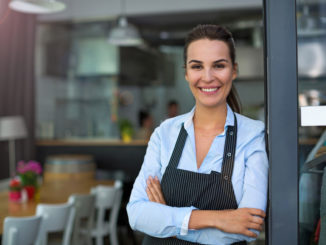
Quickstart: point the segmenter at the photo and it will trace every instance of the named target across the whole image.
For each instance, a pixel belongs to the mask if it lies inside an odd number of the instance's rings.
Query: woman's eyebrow
[[[213,62],[215,65],[215,63],[226,62],[228,63],[229,61],[226,59],[220,59]],[[188,63],[188,64],[193,63],[197,63],[202,64],[203,62],[199,60],[190,60]]]
[[[196,60],[190,60],[188,63],[188,64],[193,63],[204,63],[202,61]]]
[[[220,59],[213,62],[214,63],[227,62],[228,64],[229,61],[225,59]]]

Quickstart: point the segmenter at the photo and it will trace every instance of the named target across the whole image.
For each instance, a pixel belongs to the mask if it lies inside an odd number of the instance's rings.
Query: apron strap
[[[227,181],[231,181],[231,179],[233,171],[234,162],[236,150],[237,132],[237,120],[235,114],[234,115],[234,126],[228,126],[225,144],[224,151],[222,167],[221,175],[222,173],[222,178]]]
[[[184,125],[182,124],[177,140],[171,157],[168,166],[170,168],[177,168],[177,167],[179,163],[185,143],[186,139],[188,135],[185,129],[184,130]]]

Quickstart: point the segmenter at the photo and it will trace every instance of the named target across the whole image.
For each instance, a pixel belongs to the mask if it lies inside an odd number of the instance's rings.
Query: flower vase
[[[27,200],[31,200],[34,199],[35,191],[35,186],[24,186],[24,188],[27,194]]]
[[[12,202],[20,202],[21,200],[21,192],[20,190],[18,191],[10,191],[9,194],[9,200]]]

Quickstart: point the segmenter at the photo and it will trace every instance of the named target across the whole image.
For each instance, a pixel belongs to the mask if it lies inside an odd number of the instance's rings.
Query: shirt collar
[[[227,115],[225,124],[224,128],[224,132],[220,135],[224,135],[226,131],[228,125],[229,126],[233,126],[234,124],[234,114],[230,106],[227,103]],[[193,118],[195,110],[195,106],[194,106],[191,111],[187,114],[186,115],[185,120],[181,123],[184,123],[184,127],[187,131],[191,128],[189,127],[193,127]]]

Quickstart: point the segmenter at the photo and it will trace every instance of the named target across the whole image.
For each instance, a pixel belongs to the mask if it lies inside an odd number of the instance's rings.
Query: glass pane
[[[298,67],[299,91],[299,106],[318,106],[326,104],[326,6],[326,1],[320,0],[308,1],[310,0],[302,0],[297,2]],[[326,152],[326,140],[325,127],[309,126],[311,127],[300,127],[299,132],[299,156],[300,164],[299,197],[299,214],[300,244],[326,244],[318,238],[325,237],[326,228],[320,229],[320,225],[324,225],[320,218],[323,211],[323,201],[326,197],[321,192],[322,186],[326,184],[322,182],[323,176],[323,169],[325,165],[322,161],[318,161]],[[308,164],[312,160],[319,164],[314,167]]]

